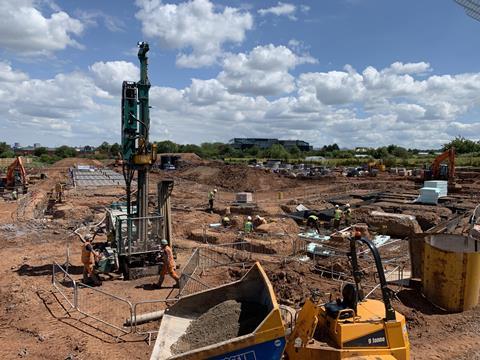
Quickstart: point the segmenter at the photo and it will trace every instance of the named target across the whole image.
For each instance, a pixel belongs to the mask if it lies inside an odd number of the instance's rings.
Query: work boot
[[[176,280],[176,284],[172,287],[175,288],[180,288],[180,285],[179,280]]]

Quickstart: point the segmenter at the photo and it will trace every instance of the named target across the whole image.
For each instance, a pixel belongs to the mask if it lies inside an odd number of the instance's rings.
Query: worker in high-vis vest
[[[170,275],[174,279],[176,283],[173,287],[179,288],[179,281],[180,277],[175,270],[176,266],[175,261],[173,256],[173,252],[166,239],[161,240],[162,255],[163,265],[160,274],[159,280],[157,286],[161,288],[165,278],[165,275]]]
[[[351,205],[347,203],[346,206],[346,208],[344,212],[345,222],[345,224],[347,227],[350,226],[351,223],[352,213],[350,206]]]
[[[81,256],[81,260],[84,267],[83,274],[83,282],[88,285],[95,285],[93,286],[101,285],[101,281],[96,274],[94,269],[96,260],[100,257],[100,254],[96,251],[93,248],[90,237],[86,237],[85,241],[82,246]]]
[[[212,212],[213,212],[215,196],[217,192],[217,189],[213,189],[213,191],[209,191],[208,193],[209,211]]]
[[[337,229],[339,228],[341,219],[343,214],[341,209],[340,209],[338,205],[335,205],[334,216],[334,228]]]
[[[230,218],[226,215],[222,218],[222,224],[225,228],[226,227],[230,226],[231,220],[230,222]]]
[[[310,214],[307,219],[307,226],[308,228],[316,230],[319,234],[320,231],[319,222],[319,217],[314,214]]]
[[[253,230],[253,225],[251,216],[249,216],[248,215],[247,220],[244,225],[244,233],[247,234],[252,232]]]

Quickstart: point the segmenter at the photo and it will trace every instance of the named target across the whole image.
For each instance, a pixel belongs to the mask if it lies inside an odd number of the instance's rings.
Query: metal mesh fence
[[[52,284],[58,291],[67,302],[71,308],[77,308],[76,300],[77,288],[77,284],[73,278],[69,275],[65,269],[54,261],[52,269]]]
[[[177,299],[162,299],[160,300],[151,300],[141,301],[133,304],[133,309],[132,322],[133,332],[142,335],[147,335],[150,343],[151,338],[157,333],[159,328],[164,309],[168,306],[174,303]]]
[[[133,306],[129,301],[99,289],[91,287],[80,282],[77,286],[77,310],[84,315],[91,317],[100,322],[116,329],[125,334],[131,332],[131,328],[125,323],[129,320],[131,321],[133,310]]]
[[[195,249],[184,268],[181,275],[180,280],[180,291],[179,295],[183,296],[194,293],[204,290],[208,288],[208,286],[201,282],[199,278],[199,274],[201,273],[202,269],[200,265],[201,259],[201,248]]]

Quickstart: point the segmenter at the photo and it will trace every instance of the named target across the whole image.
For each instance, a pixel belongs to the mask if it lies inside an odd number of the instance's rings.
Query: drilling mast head
[[[147,42],[141,41],[137,43],[138,49],[139,47],[138,55],[139,59],[145,58],[146,56],[146,54],[149,50],[149,46]]]

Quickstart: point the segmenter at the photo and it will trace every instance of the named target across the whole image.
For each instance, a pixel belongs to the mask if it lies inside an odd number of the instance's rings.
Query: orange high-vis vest
[[[164,248],[163,257],[163,261],[170,267],[175,267],[175,263],[172,250],[169,245]]]
[[[88,243],[84,243],[82,246],[82,251],[81,260],[83,264],[94,264],[95,262],[94,254],[93,251],[88,251],[87,248],[86,249]]]

